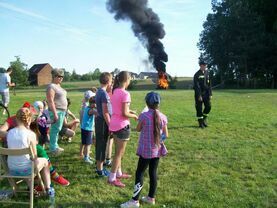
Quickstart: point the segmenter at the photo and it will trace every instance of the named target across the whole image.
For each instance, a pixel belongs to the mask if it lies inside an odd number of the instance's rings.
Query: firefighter
[[[207,118],[209,113],[211,109],[211,102],[212,94],[211,83],[208,72],[206,69],[207,65],[204,61],[200,61],[199,63],[200,69],[195,73],[193,81],[194,82],[195,100],[196,113],[198,120],[199,126],[200,128],[204,128],[208,126],[207,122]],[[204,102],[204,111],[202,111],[202,108]]]

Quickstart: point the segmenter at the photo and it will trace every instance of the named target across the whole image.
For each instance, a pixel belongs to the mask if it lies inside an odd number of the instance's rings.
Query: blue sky
[[[42,63],[50,63],[53,67],[64,68],[71,73],[74,68],[78,74],[83,74],[98,68],[102,71],[111,71],[115,68],[132,71],[138,73],[144,71],[149,71],[152,69],[144,62],[147,58],[147,53],[133,34],[130,22],[124,21],[116,22],[113,17],[106,9],[105,0],[0,0],[0,32],[1,36],[0,41],[1,48],[0,53],[0,66],[6,68],[9,66],[9,62],[15,60],[15,56],[19,55],[22,61],[28,64],[29,69],[33,64]],[[196,45],[199,39],[199,35],[202,30],[202,25],[206,18],[207,14],[211,12],[211,0],[149,0],[149,5],[159,16],[165,28],[166,36],[162,41],[170,59],[167,65],[167,72],[173,76],[193,76],[194,72],[198,69],[198,62],[199,52]]]

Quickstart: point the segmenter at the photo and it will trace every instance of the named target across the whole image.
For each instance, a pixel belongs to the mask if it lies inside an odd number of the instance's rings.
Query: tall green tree
[[[203,30],[200,36],[200,40],[198,44],[202,58],[206,59],[213,74],[214,74],[216,82],[224,82],[233,85],[235,82],[238,87],[257,87],[257,83],[264,87],[277,87],[277,40],[276,27],[277,23],[276,4],[275,0],[221,0],[223,1],[212,0],[212,7],[213,13],[208,14],[207,18],[203,25]]]
[[[99,68],[97,68],[93,71],[92,75],[92,79],[94,80],[98,80],[100,78],[101,72]]]
[[[80,81],[81,79],[81,75],[77,74],[75,69],[73,69],[73,71],[71,75],[71,81]]]
[[[28,71],[27,64],[26,64],[21,61],[19,56],[15,56],[16,60],[11,62],[10,61],[10,66],[13,70],[13,73],[11,75],[12,82],[16,83],[17,86],[25,86],[29,85],[28,78]]]

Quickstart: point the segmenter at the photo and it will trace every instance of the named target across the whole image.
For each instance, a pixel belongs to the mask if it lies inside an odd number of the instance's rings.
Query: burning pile
[[[148,0],[107,0],[107,7],[108,11],[115,14],[115,20],[130,20],[132,23],[132,29],[136,37],[140,40],[143,45],[147,50],[149,54],[148,60],[152,63],[154,68],[158,71],[159,77],[161,73],[162,78],[161,83],[159,80],[158,88],[163,89],[167,89],[168,85],[167,76],[165,75],[166,69],[166,64],[164,63],[168,61],[168,56],[164,50],[164,46],[160,40],[164,38],[165,35],[164,26],[160,21],[158,16],[152,9],[148,7]]]
[[[160,71],[159,73],[158,71],[158,84],[157,82],[158,86],[157,84],[158,89],[168,89],[168,85],[169,86],[167,77],[166,73]]]

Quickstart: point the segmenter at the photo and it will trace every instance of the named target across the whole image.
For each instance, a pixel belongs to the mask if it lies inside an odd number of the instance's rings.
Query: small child
[[[100,88],[98,88],[95,99],[96,99],[97,112],[97,116],[95,120],[95,130],[96,140],[95,147],[96,169],[96,175],[101,177],[105,177],[109,176],[109,171],[107,170],[103,167],[105,159],[106,149],[107,143],[109,136],[109,128],[111,112],[111,105],[110,98],[107,92],[107,89],[111,87],[112,81],[112,76],[111,74],[107,72],[102,72],[99,78],[100,86]]]
[[[37,122],[40,135],[39,138],[39,144],[44,147],[47,142],[48,144],[49,140],[49,129],[52,122],[51,123],[50,117],[46,115],[47,105],[45,102],[45,104],[41,101],[35,101],[33,105],[36,110],[38,113]]]
[[[95,96],[95,93],[90,90],[87,90],[84,94],[84,99],[82,101],[81,109],[79,113],[80,117],[80,124],[82,124],[82,121],[84,110],[89,104],[89,100],[90,98]],[[84,156],[83,154],[84,150],[84,146],[81,141],[80,146],[80,150],[79,154],[80,158],[83,158]]]
[[[163,141],[164,141],[165,137],[168,137],[167,121],[167,117],[158,110],[160,102],[160,94],[153,92],[151,92],[146,95],[145,99],[147,106],[149,109],[148,111],[141,113],[138,119],[137,130],[140,134],[137,152],[139,159],[136,172],[136,176],[133,196],[131,200],[130,200],[125,203],[121,204],[121,207],[139,207],[139,196],[143,186],[143,178],[145,170],[149,165],[149,170],[150,186],[148,195],[141,198],[141,202],[147,203],[153,205],[155,204],[155,194],[157,186],[157,170],[159,162],[159,158],[167,153],[163,152],[165,148]]]
[[[83,147],[84,145],[84,150],[82,153],[84,156],[84,161],[90,164],[93,164],[93,162],[89,156],[91,144],[92,144],[93,137],[94,121],[95,115],[97,115],[95,100],[94,96],[89,99],[89,106],[88,106],[84,109],[82,121],[81,126],[81,140]]]
[[[69,181],[62,176],[58,174],[55,167],[52,164],[49,157],[46,152],[44,148],[39,144],[36,145],[37,151],[37,156],[43,158],[45,158],[48,162],[48,166],[50,171],[51,181],[52,181],[62,186],[67,186],[71,183]],[[34,132],[36,134],[36,138],[39,138],[40,134],[37,122],[32,122],[30,125],[30,130]],[[36,189],[37,191],[41,191],[41,187],[37,186]]]
[[[80,120],[70,111],[69,106],[71,105],[71,101],[68,97],[67,100],[67,104],[68,102],[66,114],[64,120],[63,126],[60,132],[59,133],[59,137],[60,135],[62,140],[66,140],[70,143],[71,142],[73,137],[75,136],[75,132],[80,122]],[[69,118],[70,116],[72,120],[70,121],[69,122]]]

